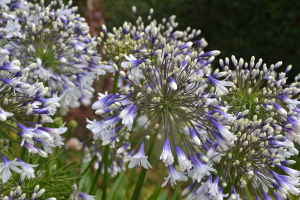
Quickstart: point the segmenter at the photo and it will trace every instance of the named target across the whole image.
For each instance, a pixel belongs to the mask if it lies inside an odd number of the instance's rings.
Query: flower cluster
[[[264,121],[260,120],[256,114],[251,121],[243,118],[235,121],[231,130],[237,137],[233,147],[226,151],[220,148],[218,143],[208,140],[203,145],[206,151],[206,156],[210,159],[216,160],[216,164],[211,166],[216,170],[216,173],[212,173],[197,186],[195,181],[183,191],[183,196],[190,192],[188,199],[222,199],[229,195],[224,193],[224,190],[230,190],[229,199],[234,199],[238,200],[247,198],[244,190],[246,186],[249,190],[254,191],[257,199],[272,199],[267,195],[270,189],[275,199],[285,199],[289,197],[289,193],[297,196],[300,194],[299,181],[300,171],[294,170],[286,166],[296,163],[294,160],[287,160],[293,155],[298,154],[298,150],[294,148],[294,144],[283,136],[281,130],[274,129],[271,124],[274,119],[270,118]],[[288,175],[279,174],[283,172]],[[210,166],[212,163],[208,163]]]
[[[40,82],[36,82],[35,84],[28,84],[27,81],[29,70],[27,67],[20,69],[20,61],[16,60],[10,61],[7,50],[1,49],[0,68],[0,133],[2,140],[0,144],[1,159],[3,163],[1,163],[0,172],[2,176],[2,183],[6,183],[12,176],[10,170],[20,173],[24,172],[28,179],[35,177],[33,168],[37,165],[30,165],[20,159],[13,148],[16,144],[21,147],[23,152],[27,152],[30,154],[38,154],[43,157],[47,157],[47,153],[52,153],[52,147],[59,147],[63,144],[61,134],[65,132],[67,128],[53,128],[43,127],[43,123],[53,123],[53,120],[51,116],[55,114],[56,110],[59,105],[58,98],[43,98],[49,89]],[[20,165],[21,169],[17,167],[15,167]]]
[[[242,59],[238,60],[232,55],[232,62],[234,67],[234,71],[230,73],[229,80],[234,82],[235,84],[222,98],[231,113],[239,113],[246,109],[249,109],[248,117],[252,117],[257,114],[258,119],[265,120],[271,117],[274,119],[271,125],[277,130],[283,130],[286,138],[293,142],[300,142],[299,127],[300,129],[300,119],[298,115],[299,110],[298,106],[300,103],[297,99],[300,90],[297,86],[297,82],[286,86],[286,74],[291,70],[292,66],[290,64],[284,72],[279,73],[278,77],[274,76],[276,75],[275,69],[279,68],[283,62],[279,62],[267,68],[266,64],[262,64],[262,58],[255,64],[255,58],[252,57],[249,64]],[[230,71],[229,59],[227,57],[224,61],[220,60],[221,67],[226,72]]]
[[[164,43],[171,40],[169,34],[164,35],[165,30],[156,27],[154,22],[147,28],[148,32],[141,35],[151,35],[151,40],[141,40],[146,44],[142,46],[147,50],[142,54],[136,54],[145,57],[136,58],[132,55],[123,55],[127,60],[120,63],[120,65],[113,64],[115,71],[125,83],[125,87],[119,93],[109,94],[100,94],[99,99],[92,107],[98,115],[105,115],[111,112],[110,116],[101,121],[94,121],[88,120],[87,128],[91,130],[95,140],[103,140],[102,145],[115,144],[119,137],[123,144],[127,137],[127,142],[116,151],[122,153],[131,148],[131,142],[135,139],[139,140],[138,144],[124,157],[130,160],[129,167],[141,166],[147,169],[152,166],[144,152],[145,142],[150,137],[154,137],[163,129],[165,140],[160,158],[169,169],[170,174],[166,182],[170,180],[172,185],[178,180],[186,181],[188,177],[174,170],[174,157],[172,153],[170,140],[172,141],[176,151],[178,163],[182,172],[188,171],[191,178],[198,181],[215,170],[206,164],[210,160],[200,153],[206,140],[217,141],[223,150],[228,150],[230,146],[233,146],[237,136],[233,135],[226,127],[234,122],[235,117],[227,113],[227,108],[222,106],[219,100],[223,93],[229,90],[224,86],[231,86],[235,83],[219,79],[227,75],[227,72],[218,73],[218,69],[211,75],[210,64],[220,52],[216,51],[206,52],[195,50],[191,41],[184,42]],[[138,122],[141,117],[143,122],[138,131],[133,131],[134,121]],[[134,153],[139,145],[138,153]],[[203,91],[209,86],[208,92]],[[247,111],[241,114],[246,115]]]
[[[2,4],[0,31],[1,36],[0,43],[5,49],[9,51],[9,56],[17,59],[21,61],[22,65],[21,67],[30,66],[28,81],[33,84],[36,80],[43,81],[49,89],[46,96],[59,97],[61,106],[60,112],[65,115],[70,107],[78,107],[81,103],[85,105],[89,105],[94,91],[92,85],[94,78],[98,75],[106,74],[99,64],[101,57],[97,54],[96,47],[97,42],[89,34],[89,27],[85,20],[76,13],[77,7],[72,7],[72,0],[65,6],[62,1],[57,1],[51,0],[47,4],[42,1],[38,3],[32,3],[28,1],[8,1]]]
[[[128,22],[124,22],[123,26],[118,28],[114,27],[112,33],[107,31],[106,25],[102,25],[103,32],[100,32],[100,37],[97,38],[98,43],[101,47],[101,51],[104,60],[102,63],[108,71],[113,71],[112,65],[122,63],[123,61],[130,61],[132,65],[130,66],[125,62],[120,67],[126,69],[131,68],[132,74],[136,79],[140,79],[142,76],[138,66],[148,58],[148,57],[159,54],[165,46],[167,44],[176,48],[188,43],[188,47],[179,49],[178,50],[177,54],[188,55],[193,51],[189,48],[193,45],[193,49],[200,52],[203,48],[207,46],[207,43],[204,38],[197,40],[196,39],[202,31],[193,29],[192,31],[190,27],[183,31],[175,30],[178,24],[175,20],[176,16],[174,15],[167,19],[163,18],[162,23],[158,23],[155,19],[151,21],[151,17],[153,13],[153,9],[151,9],[148,18],[148,24],[145,24],[140,16],[136,18],[135,24]],[[136,8],[134,5],[132,9],[134,16],[136,16]],[[123,86],[121,80],[119,80],[119,86]]]
[[[169,170],[169,174],[162,186],[170,182],[172,186],[178,181],[187,181],[189,177],[194,181],[188,188],[184,190],[183,195],[189,194],[188,199],[216,199],[220,200],[227,196],[232,199],[248,198],[244,191],[245,187],[256,194],[257,199],[270,199],[269,194],[273,195],[276,199],[285,199],[292,195],[299,195],[299,172],[287,166],[295,163],[290,157],[298,154],[298,150],[294,146],[294,142],[299,142],[299,102],[297,98],[300,90],[299,81],[289,85],[286,84],[286,73],[290,72],[291,66],[277,76],[275,70],[282,66],[282,61],[268,67],[259,60],[256,64],[253,56],[249,64],[232,56],[234,71],[230,69],[229,59],[220,60],[220,64],[223,71],[216,70],[212,73],[211,63],[220,51],[203,52],[202,48],[207,45],[204,39],[197,41],[192,41],[201,32],[193,31],[189,35],[190,27],[185,31],[173,31],[177,25],[173,16],[159,24],[154,19],[146,26],[139,16],[135,25],[125,22],[122,27],[113,29],[113,33],[108,33],[106,27],[102,27],[104,31],[98,39],[104,50],[105,65],[112,65],[116,73],[115,77],[120,89],[111,94],[99,94],[99,100],[92,105],[96,115],[100,115],[105,118],[100,121],[87,120],[87,128],[91,130],[95,140],[102,140],[102,145],[122,146],[116,151],[130,161],[128,167],[142,167],[147,169],[152,167],[145,152],[145,147],[150,139],[148,150],[151,150],[156,135],[164,133],[164,141],[160,158]],[[150,10],[150,22],[153,10]],[[137,10],[133,7],[134,15]],[[294,81],[300,80],[297,76]]]

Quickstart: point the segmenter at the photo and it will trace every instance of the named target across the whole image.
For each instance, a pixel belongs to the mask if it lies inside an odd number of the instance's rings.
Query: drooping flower
[[[186,181],[189,179],[186,176],[181,173],[176,171],[173,167],[172,165],[168,165],[169,172],[169,176],[166,178],[164,179],[166,180],[162,185],[163,188],[169,181],[170,179],[171,185],[173,188],[175,184],[176,186],[176,181]]]
[[[163,148],[162,155],[161,153],[160,159],[164,162],[166,166],[171,165],[172,165],[174,161],[174,157],[173,157],[170,145],[169,139],[167,138],[164,143]]]
[[[132,156],[128,156],[127,154],[126,158],[131,160],[128,167],[131,168],[135,167],[139,167],[141,166],[145,168],[146,169],[148,169],[148,167],[152,168],[152,167],[148,161],[148,159],[147,161],[148,156],[145,156],[144,149],[144,141],[141,145],[139,150],[138,153]]]
[[[37,167],[38,165],[39,164],[35,165],[29,164],[23,161],[19,158],[17,158],[16,161],[22,163],[22,165],[20,165],[23,173],[25,173],[27,178],[29,179],[34,178],[35,178],[34,170],[33,167]]]
[[[3,163],[0,164],[0,172],[2,176],[2,183],[4,184],[10,179],[12,175],[10,170],[12,170],[17,173],[22,173],[22,170],[16,166],[20,166],[23,165],[23,162],[15,161],[11,161],[6,158],[3,154],[1,154],[1,158]]]

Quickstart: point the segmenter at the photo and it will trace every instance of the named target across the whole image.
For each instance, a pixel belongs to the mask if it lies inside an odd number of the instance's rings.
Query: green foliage
[[[68,198],[73,191],[71,187],[74,182],[77,178],[76,172],[76,165],[73,163],[61,164],[62,157],[61,159],[62,150],[56,154],[56,157],[48,161],[47,163],[43,164],[36,177],[36,178],[32,179],[29,181],[25,182],[22,188],[24,192],[26,191],[30,192],[37,185],[46,190],[45,197],[61,197]]]
[[[35,163],[40,164],[36,168],[36,177],[29,179],[25,178],[25,180],[21,188],[23,192],[28,195],[31,194],[34,189],[38,184],[40,189],[45,189],[46,191],[41,198],[60,197],[68,199],[73,192],[71,187],[78,177],[76,170],[77,166],[73,163],[62,164],[62,150],[54,154],[56,155],[48,159],[35,156],[31,158],[27,157]],[[2,195],[9,195],[11,189],[18,186],[18,180],[19,175],[14,173],[13,179],[7,182],[3,188]]]

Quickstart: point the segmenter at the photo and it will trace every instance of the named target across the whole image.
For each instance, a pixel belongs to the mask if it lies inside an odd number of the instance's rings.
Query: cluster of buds
[[[100,32],[100,37],[97,38],[97,41],[100,46],[104,61],[101,63],[109,70],[113,64],[119,64],[124,61],[128,60],[128,56],[132,54],[132,60],[136,60],[134,65],[138,65],[141,64],[141,60],[143,60],[154,55],[161,53],[163,48],[167,45],[170,47],[179,47],[189,42],[190,46],[194,45],[193,49],[200,52],[203,48],[207,46],[207,43],[204,38],[197,40],[196,39],[202,31],[193,29],[192,31],[190,27],[183,31],[175,30],[178,24],[175,20],[176,16],[174,15],[166,19],[164,18],[160,24],[155,20],[150,20],[153,13],[153,9],[151,9],[148,18],[148,24],[145,24],[140,16],[136,18],[135,24],[128,22],[124,22],[123,26],[118,28],[114,27],[111,32],[108,32],[106,26],[102,25],[103,32]],[[178,54],[187,55],[191,54],[191,48],[183,48],[178,50]],[[133,5],[133,13],[136,17],[136,9]],[[121,66],[127,69],[128,65],[123,65]],[[135,68],[134,73],[137,71]]]
[[[256,115],[258,119],[265,120],[271,120],[270,124],[277,132],[283,130],[286,138],[293,142],[300,142],[299,127],[300,129],[300,119],[298,115],[298,106],[300,103],[297,99],[300,91],[299,87],[297,87],[297,83],[293,83],[289,85],[286,84],[286,75],[291,69],[291,65],[288,66],[284,72],[279,73],[277,77],[275,70],[281,66],[283,62],[279,62],[267,68],[266,64],[262,64],[262,58],[255,64],[255,58],[252,57],[249,64],[242,59],[237,60],[234,56],[231,57],[235,71],[231,71],[229,67],[230,67],[229,59],[220,60],[221,68],[226,72],[231,74],[228,79],[235,83],[222,98],[224,102],[228,107],[230,112],[239,114],[245,109],[250,110],[246,117],[251,118]]]
[[[40,186],[38,185],[35,186],[33,190],[26,194],[23,190],[22,192],[22,188],[26,175],[27,174],[23,173],[19,175],[19,180],[15,187],[12,187],[8,193],[8,195],[2,193],[0,196],[0,200],[24,200],[29,199],[36,200],[44,198],[45,195],[46,197],[45,189],[40,189]],[[44,200],[56,200],[56,198],[52,197]],[[27,195],[30,194],[32,195]]]
[[[228,186],[231,191],[229,199],[238,199],[247,198],[244,190],[246,187],[254,191],[257,199],[271,199],[267,194],[269,190],[274,190],[272,193],[275,199],[289,199],[290,193],[297,196],[300,194],[299,183],[299,178],[300,172],[286,166],[297,163],[293,160],[287,160],[290,156],[298,154],[298,150],[294,148],[294,144],[283,136],[281,132],[272,128],[270,119],[263,121],[255,115],[252,121],[242,118],[233,123],[231,131],[238,137],[234,144],[229,150],[225,151],[221,148],[218,143],[210,140],[203,144],[206,151],[207,158],[212,159],[217,164],[209,163],[216,171],[216,173],[212,173],[198,185],[194,182],[183,191],[182,195],[186,195],[190,192],[188,199],[222,199],[228,195],[223,192]],[[289,175],[282,175],[277,171],[281,171]],[[241,193],[236,192],[241,190]]]

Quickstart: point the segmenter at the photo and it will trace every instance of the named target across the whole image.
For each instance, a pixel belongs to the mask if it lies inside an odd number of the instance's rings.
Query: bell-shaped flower
[[[199,183],[203,177],[207,176],[212,172],[216,170],[212,168],[207,165],[202,163],[196,156],[193,156],[191,159],[193,164],[193,168],[188,174],[188,176],[192,178],[193,180],[197,180]]]
[[[167,138],[164,143],[163,148],[162,154],[161,154],[160,158],[165,164],[167,168],[168,165],[172,165],[174,161],[174,157],[173,157],[170,145],[169,139]]]
[[[20,162],[14,160],[12,161],[8,160],[2,153],[1,158],[3,162],[3,163],[0,164],[0,173],[2,173],[2,182],[3,184],[7,182],[7,181],[11,179],[12,174],[10,170],[12,170],[17,173],[22,173],[22,170],[15,166],[22,166],[23,164],[24,163]]]
[[[178,161],[180,169],[182,172],[186,171],[190,171],[190,169],[191,169],[193,165],[190,160],[189,160],[181,149],[177,146],[175,147],[178,158]]]
[[[39,165],[37,164],[35,165],[29,164],[23,161],[19,158],[17,158],[17,161],[21,163],[23,163],[23,165],[21,165],[22,170],[26,175],[28,179],[35,178],[35,176],[33,167],[37,167]]]
[[[162,184],[162,188],[163,187],[167,184],[170,179],[171,179],[171,185],[173,188],[175,184],[176,186],[176,181],[186,181],[189,179],[186,176],[181,173],[176,171],[173,167],[172,165],[168,165],[169,171],[169,176],[166,178],[165,179],[166,181]]]
[[[148,169],[148,167],[152,168],[152,167],[148,161],[148,156],[145,156],[144,149],[144,142],[142,142],[142,143],[138,152],[138,153],[133,156],[128,156],[128,155],[124,158],[130,159],[131,159],[131,160],[128,166],[129,168],[133,168],[137,166],[139,167],[142,166],[146,169]]]

